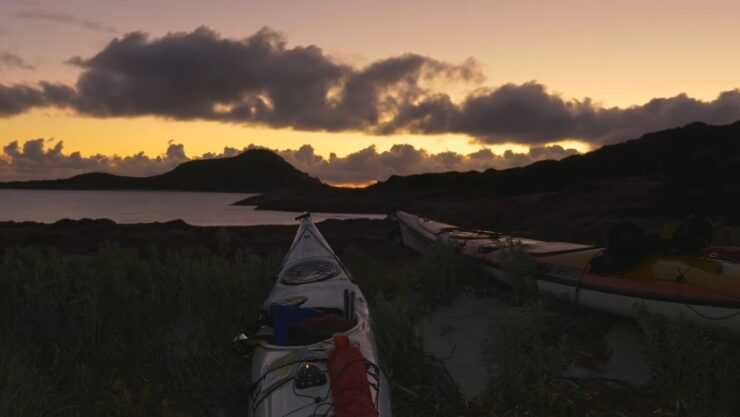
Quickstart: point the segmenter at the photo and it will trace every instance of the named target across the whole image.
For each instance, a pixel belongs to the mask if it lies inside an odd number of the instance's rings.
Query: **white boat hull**
[[[616,287],[611,291],[602,291],[577,285],[578,279],[573,277],[560,281],[542,274],[535,280],[538,290],[572,302],[585,307],[634,319],[644,307],[650,312],[670,317],[682,317],[702,325],[722,327],[740,333],[740,310],[735,303],[730,302],[725,305],[698,304],[676,295],[671,299],[655,297],[630,295],[618,292]],[[404,244],[413,249],[423,253],[429,251],[433,245],[438,244],[454,247],[462,241],[457,241],[450,235],[468,233],[467,239],[472,238],[479,243],[486,240],[485,233],[473,231],[458,231],[454,226],[425,219],[403,212],[393,214],[398,222]],[[546,254],[547,250],[561,251],[580,250],[579,245],[556,242],[545,242],[526,239],[516,239],[525,243],[525,247],[534,249],[531,253],[535,255]],[[512,285],[511,279],[498,266],[487,263],[486,267],[494,279],[508,286]],[[725,265],[730,270],[737,266]],[[583,245],[584,250],[594,250]],[[583,274],[576,269],[575,274]],[[476,233],[480,234],[480,238],[476,238]],[[614,280],[621,279],[615,276]]]
[[[731,308],[689,304],[630,296],[599,291],[585,288],[577,289],[573,286],[545,280],[537,279],[536,284],[538,290],[586,308],[613,314],[629,318],[636,318],[642,309],[668,317],[683,317],[694,322],[708,326],[719,326],[740,332],[740,316],[736,308]],[[511,281],[503,271],[490,266],[485,266],[493,278],[505,285],[510,285]]]
[[[315,344],[296,346],[283,346],[264,342],[254,350],[252,362],[251,381],[258,384],[251,397],[249,415],[255,417],[300,417],[334,415],[333,389],[326,360],[329,351],[334,348],[333,340],[329,339]],[[328,279],[296,285],[289,285],[279,278],[264,305],[266,312],[275,303],[298,296],[306,299],[302,307],[340,309],[345,308],[343,295],[345,290],[356,293],[354,305],[355,326],[342,334],[348,337],[351,344],[358,348],[368,363],[381,366],[377,348],[371,326],[368,304],[360,289],[351,280],[346,270],[310,219],[303,219],[293,244],[284,261],[281,277],[294,266],[307,262],[327,262],[336,266],[338,273]],[[328,380],[325,384],[308,388],[296,389],[292,379],[298,367],[309,360],[324,372]],[[369,381],[377,388],[371,390],[371,395],[380,417],[391,417],[390,386],[383,372],[376,370],[375,380]]]

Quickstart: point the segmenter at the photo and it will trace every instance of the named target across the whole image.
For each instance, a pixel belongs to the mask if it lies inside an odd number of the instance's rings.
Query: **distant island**
[[[138,177],[120,176],[107,173],[89,173],[75,176],[66,179],[10,182],[0,183],[0,188],[29,189],[117,190],[155,190],[178,191],[240,192],[259,193],[283,189],[296,189],[310,191],[316,191],[329,188],[320,181],[297,169],[273,152],[261,149],[252,149],[233,157],[195,160],[183,163],[167,173],[148,177]]]

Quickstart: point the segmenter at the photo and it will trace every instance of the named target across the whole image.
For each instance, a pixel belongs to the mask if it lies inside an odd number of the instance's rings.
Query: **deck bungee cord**
[[[710,292],[714,292],[724,296],[734,298],[740,301],[740,294],[731,293],[731,292],[726,293],[720,290],[714,289],[689,281],[685,276],[686,272],[695,267],[693,265],[689,265],[685,271],[681,272],[679,270],[679,274],[673,281],[676,288],[676,293],[683,298],[681,293],[679,284],[683,284],[697,287]],[[685,302],[685,306],[702,318],[713,321],[726,320],[740,315],[740,310],[723,316],[715,317],[709,316],[702,313],[697,310],[689,303]]]
[[[285,417],[309,407],[314,404],[316,408],[310,417],[317,416],[316,412],[319,407],[327,405],[331,407],[325,412],[328,413],[336,405],[334,401],[326,401],[333,396],[337,394],[334,384],[335,379],[331,380],[324,394],[319,396],[314,396],[297,392],[295,384],[295,375],[277,385],[281,386],[291,381],[293,388],[293,393],[298,397],[310,399],[314,402],[306,404],[280,416]],[[387,374],[380,366],[364,358],[360,358],[351,361],[338,371],[338,375],[342,374],[354,364],[360,362],[364,364],[368,370],[366,374],[374,379],[375,383],[370,383],[370,386],[376,391],[375,402],[375,407],[378,407],[380,388],[380,373]],[[327,360],[318,358],[307,359],[289,362],[273,369],[270,372],[293,365],[298,365]],[[252,407],[253,413],[262,401],[268,396],[270,392],[266,392]],[[267,376],[267,372],[262,379],[254,382],[250,388],[250,391],[256,389],[255,385],[257,385]],[[368,371],[374,369],[375,373]]]

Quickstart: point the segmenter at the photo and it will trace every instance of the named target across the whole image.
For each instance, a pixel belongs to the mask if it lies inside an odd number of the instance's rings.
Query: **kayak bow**
[[[390,386],[380,367],[377,349],[371,327],[367,301],[358,287],[353,283],[347,270],[311,220],[309,214],[297,218],[300,223],[291,247],[284,259],[277,281],[262,308],[261,326],[254,336],[259,338],[252,360],[250,415],[256,417],[301,417],[314,416],[391,417]]]

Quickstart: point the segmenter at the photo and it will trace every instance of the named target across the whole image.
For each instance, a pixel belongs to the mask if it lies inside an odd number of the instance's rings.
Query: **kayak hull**
[[[353,283],[347,270],[309,218],[302,218],[294,242],[285,258],[277,281],[262,308],[266,314],[274,304],[282,305],[287,300],[302,300],[301,308],[343,311],[346,307],[344,293],[353,294],[353,319],[355,324],[348,330],[340,333],[348,338],[350,344],[358,348],[368,365],[368,380],[374,387],[370,394],[379,417],[391,417],[390,385],[381,369],[381,364],[371,325],[369,308],[366,300],[358,286]],[[333,409],[337,389],[332,383],[329,373],[329,353],[335,346],[331,337],[319,342],[302,345],[282,345],[275,342],[263,342],[253,351],[251,377],[252,387],[249,415],[255,417],[277,417],[287,415],[295,417],[334,415],[339,413]],[[304,388],[295,386],[298,368],[308,363],[316,366],[326,377],[326,383]]]
[[[710,326],[718,326],[740,332],[740,315],[737,307],[728,307],[692,304],[676,301],[665,301],[635,296],[623,295],[608,292],[589,289],[579,289],[575,286],[541,279],[536,279],[538,290],[587,308],[630,318],[636,318],[642,309],[668,317],[685,317],[695,322]],[[500,269],[487,266],[489,272],[501,282],[508,285],[510,280],[502,278]]]
[[[641,265],[617,275],[598,275],[589,270],[590,261],[603,252],[601,248],[561,242],[549,242],[503,236],[494,232],[460,230],[451,225],[420,218],[408,213],[398,212],[393,214],[400,228],[404,244],[420,252],[425,252],[438,243],[455,249],[459,254],[482,260],[494,279],[506,285],[512,285],[512,277],[504,272],[496,246],[502,248],[514,241],[519,241],[537,263],[538,273],[535,280],[538,290],[592,309],[631,318],[636,317],[641,309],[671,317],[683,317],[704,325],[721,327],[740,332],[740,268],[737,264],[696,257],[656,258],[647,260]]]

